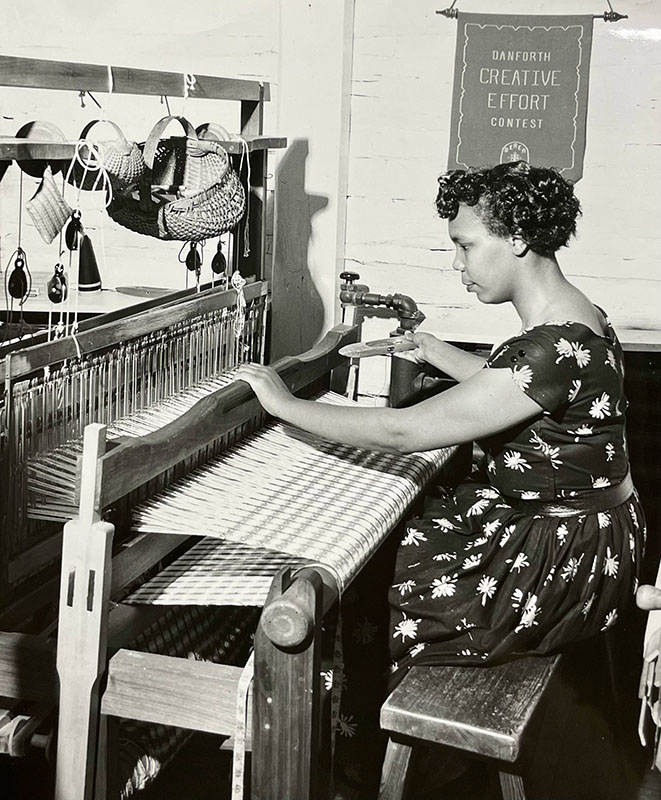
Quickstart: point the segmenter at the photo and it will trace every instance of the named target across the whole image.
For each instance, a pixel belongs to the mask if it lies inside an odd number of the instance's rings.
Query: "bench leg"
[[[407,774],[413,748],[405,744],[399,743],[389,739],[383,764],[379,791],[378,800],[402,800],[405,796]]]
[[[499,778],[503,800],[526,800],[522,776],[516,774],[503,771],[499,771]]]

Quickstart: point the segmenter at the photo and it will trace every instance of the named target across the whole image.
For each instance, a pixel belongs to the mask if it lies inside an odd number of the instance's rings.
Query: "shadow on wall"
[[[308,251],[312,236],[312,222],[314,215],[328,206],[328,198],[320,195],[312,195],[305,192],[305,170],[309,149],[307,140],[295,139],[281,160],[276,177],[275,200],[275,218],[277,222],[273,264],[271,360],[287,355],[294,355],[309,349],[318,339],[323,329],[324,317],[323,304],[308,267]]]

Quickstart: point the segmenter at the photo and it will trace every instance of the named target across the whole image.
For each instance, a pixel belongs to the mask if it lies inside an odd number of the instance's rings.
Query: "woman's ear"
[[[529,250],[529,246],[521,237],[517,236],[512,236],[510,240],[514,254],[516,257],[523,258],[527,254]]]

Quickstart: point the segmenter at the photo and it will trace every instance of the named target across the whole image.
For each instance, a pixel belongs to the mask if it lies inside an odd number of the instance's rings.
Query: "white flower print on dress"
[[[432,522],[435,528],[440,529],[445,532],[447,532],[455,529],[456,527],[451,521],[446,518],[433,518]]]
[[[606,556],[604,559],[603,570],[603,574],[616,578],[617,576],[619,565],[619,556],[615,553],[611,553],[610,547],[606,547]]]
[[[597,517],[600,530],[607,527],[611,524],[611,516],[609,512],[597,512]]]
[[[522,629],[531,627],[540,624],[535,620],[541,612],[541,608],[537,606],[537,596],[529,594],[522,611],[522,616],[519,624],[515,629],[516,634]]]
[[[337,725],[337,730],[342,737],[351,738],[355,735],[358,726],[354,719],[353,715],[340,714]]]
[[[633,561],[635,561],[635,557],[636,543],[635,538],[632,533],[629,533],[629,548],[632,560]]]
[[[454,595],[456,590],[457,576],[458,575],[454,574],[451,576],[443,575],[439,578],[433,580],[431,584],[432,592],[432,598],[446,597],[450,597]]]
[[[521,499],[526,500],[535,500],[540,498],[540,492],[533,490],[526,490],[521,492]]]
[[[478,547],[480,547],[487,543],[490,538],[486,536],[482,536],[474,539],[467,544],[464,549],[466,551]]]
[[[553,468],[556,469],[563,463],[559,458],[559,447],[552,447],[546,442],[534,431],[533,431],[529,442],[545,456],[549,459]]]
[[[421,642],[410,648],[408,652],[411,657],[415,657],[427,647],[427,643]]]
[[[574,357],[579,367],[582,368],[589,364],[591,357],[590,350],[586,349],[581,343],[570,343],[566,338],[561,338],[555,343],[555,348],[559,355],[555,362],[557,364],[565,358],[569,358]]]
[[[321,675],[324,682],[324,689],[327,691],[331,691],[333,689],[335,673],[332,668],[322,672]],[[347,689],[348,685],[346,675],[342,672],[340,679],[340,685],[343,691]]]
[[[577,363],[580,368],[586,367],[589,363],[591,359],[591,354],[590,350],[586,348],[580,343],[573,343],[572,346],[574,356],[576,359]]]
[[[615,452],[615,448],[613,444],[609,442],[605,445],[606,457],[606,461],[609,462],[614,458]]]
[[[406,546],[411,545],[419,546],[419,542],[423,541],[427,541],[427,538],[423,532],[413,527],[410,527],[401,542],[402,546]]]
[[[438,561],[451,561],[456,560],[457,556],[457,552],[443,552],[445,553],[440,553],[433,556],[431,560]]]
[[[500,499],[500,493],[496,490],[492,488],[480,488],[476,490],[475,495],[482,498],[487,499]]]
[[[564,521],[558,525],[556,532],[556,536],[562,545],[564,544],[568,535],[568,528],[566,523]]]
[[[629,513],[635,528],[639,530],[639,524],[637,514],[633,504],[629,502],[628,507]]]
[[[602,626],[601,631],[604,631],[612,627],[616,622],[618,617],[616,609],[611,610],[606,616],[604,621],[604,625]]]
[[[544,580],[543,585],[545,586],[550,582],[553,580],[556,570],[556,565],[553,565],[550,570],[545,579]]]
[[[492,456],[490,454],[487,458],[487,471],[491,472],[495,472],[496,470],[496,463]]]
[[[492,598],[496,590],[498,583],[496,579],[489,576],[483,575],[477,586],[476,594],[482,594],[481,604],[485,607],[487,599]]]
[[[594,578],[596,570],[597,560],[597,556],[596,554],[593,558],[593,559],[588,580],[587,582],[590,583]]]
[[[601,488],[605,488],[611,485],[611,481],[606,477],[597,477],[591,476],[592,485],[594,489]]]
[[[617,371],[617,366],[614,354],[612,350],[608,350],[606,360],[604,363],[609,366],[615,371]]]
[[[501,548],[505,546],[512,534],[516,530],[516,526],[517,525],[513,524],[505,528],[504,532],[499,541],[499,544]]]
[[[581,555],[578,559],[574,557],[570,558],[566,565],[561,569],[561,577],[567,582],[574,580],[577,574],[583,555]]]
[[[579,393],[583,382],[579,379],[574,379],[571,383],[571,387],[568,396],[568,402],[572,403],[575,400]]]
[[[479,565],[481,561],[482,555],[481,553],[475,553],[470,556],[463,561],[462,568],[466,570]]]
[[[512,608],[518,609],[521,605],[523,601],[523,592],[519,587],[513,591],[511,598],[512,602]]]
[[[480,499],[475,502],[472,506],[470,506],[466,513],[467,516],[475,516],[481,514],[488,506],[488,499]]]
[[[586,618],[592,606],[596,596],[593,592],[585,603],[581,611],[581,612]]]
[[[414,580],[410,579],[398,584],[394,584],[392,588],[399,590],[400,595],[404,595],[412,592],[417,584]]]
[[[500,520],[492,520],[494,521],[487,522],[483,524],[482,529],[485,537],[488,539],[499,529],[502,524]]]
[[[604,391],[601,396],[593,400],[589,412],[590,416],[597,419],[604,419],[610,412],[610,396]]]
[[[513,470],[517,470],[523,473],[527,469],[531,469],[532,467],[522,455],[517,451],[512,450],[504,453],[504,462],[506,467]]]
[[[510,369],[511,374],[514,381],[518,388],[524,391],[528,388],[533,378],[533,372],[529,365],[524,365],[520,367],[514,367]]]
[[[555,349],[559,355],[555,362],[557,364],[565,358],[570,358],[574,355],[571,343],[563,337],[558,340],[555,344]]]
[[[395,638],[400,635],[403,643],[407,638],[416,639],[417,637],[418,629],[421,619],[415,619],[409,618],[404,614],[404,618],[395,627],[392,638]]]
[[[580,425],[574,430],[568,430],[568,433],[575,436],[574,442],[578,442],[580,436],[587,436],[592,434],[594,430],[592,426],[586,425]]]
[[[460,621],[461,622],[454,627],[458,631],[470,631],[471,628],[475,628],[477,624],[468,622],[467,618],[463,617]],[[472,635],[468,632],[469,638],[472,638]]]
[[[522,552],[517,554],[516,559],[506,559],[506,563],[511,563],[510,572],[512,572],[515,570],[520,574],[522,568],[530,566],[530,563],[526,554]]]

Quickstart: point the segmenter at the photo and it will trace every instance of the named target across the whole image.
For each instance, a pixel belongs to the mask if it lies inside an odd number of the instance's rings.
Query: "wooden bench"
[[[557,668],[560,656],[530,657],[491,667],[414,666],[383,704],[381,712],[381,728],[390,734],[382,773],[379,800],[403,800],[406,796],[409,761],[417,743],[435,743],[452,747],[460,751],[496,760],[504,800],[525,800],[523,781],[518,768],[525,735],[532,717]]]

